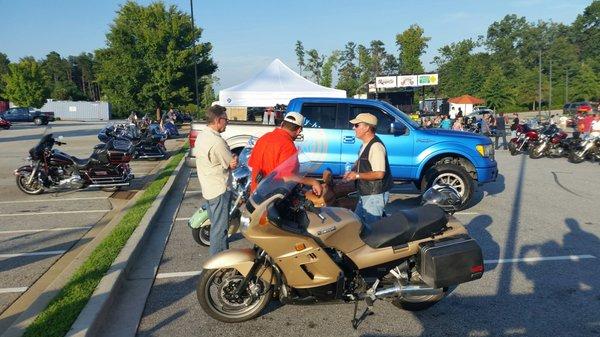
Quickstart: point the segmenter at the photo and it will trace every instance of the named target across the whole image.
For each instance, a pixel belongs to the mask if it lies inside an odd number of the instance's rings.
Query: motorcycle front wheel
[[[27,183],[29,179],[29,175],[18,175],[16,178],[16,183],[19,189],[23,192],[27,194],[34,195],[40,194],[43,192],[44,188],[42,184],[37,179],[33,179],[33,180],[31,184],[27,184]]]
[[[518,154],[518,152],[516,144],[512,142],[509,142],[508,147],[511,155],[514,156]]]
[[[578,154],[578,151],[572,151],[569,155],[568,160],[569,162],[577,164],[582,162],[585,161],[585,155],[583,154]]]
[[[217,320],[228,323],[234,323],[246,321],[257,317],[270,301],[272,294],[272,289],[270,285],[261,279],[249,281],[246,287],[239,296],[235,290],[245,277],[236,270],[231,268],[225,268],[221,269],[216,269],[202,270],[196,292],[198,300],[202,308],[208,315]]]
[[[542,157],[543,157],[544,153],[538,147],[534,147],[530,152],[529,157],[532,159],[538,159]]]

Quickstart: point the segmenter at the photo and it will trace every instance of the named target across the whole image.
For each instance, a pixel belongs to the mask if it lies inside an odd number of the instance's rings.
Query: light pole
[[[193,51],[194,73],[195,95],[195,97],[197,109],[199,112],[200,107],[199,103],[198,84],[197,64],[196,55],[196,40],[194,37]],[[191,14],[192,28],[193,32],[195,29],[194,19],[193,8],[193,0],[190,0],[190,8]]]

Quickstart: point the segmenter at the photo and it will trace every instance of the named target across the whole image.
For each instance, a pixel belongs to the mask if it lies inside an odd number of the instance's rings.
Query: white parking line
[[[559,260],[563,260],[578,261],[584,259],[595,259],[596,257],[592,255],[571,255],[567,256],[541,257],[525,258],[511,259],[489,260],[484,260],[484,264],[500,264],[509,263],[532,262],[555,261]],[[158,273],[155,279],[162,279],[182,277],[190,277],[200,275],[201,271],[189,271],[185,272]]]
[[[186,189],[185,194],[200,193],[201,193],[201,190],[187,190]]]
[[[454,215],[478,215],[481,213],[475,212],[458,212],[454,213]]]
[[[0,235],[5,234],[14,234],[29,233],[33,233],[49,231],[58,231],[79,230],[88,230],[92,228],[92,226],[82,226],[78,227],[69,227],[59,228],[37,229],[16,230],[10,231],[0,231]]]
[[[44,212],[30,212],[16,213],[0,214],[0,217],[5,217],[24,216],[43,215],[64,214],[71,214],[92,213],[105,213],[111,211],[109,210],[81,210],[77,211],[66,211]]]
[[[183,272],[163,273],[159,273],[156,275],[156,279],[172,278],[179,277],[187,277],[200,275],[201,271],[190,271],[188,272]]]
[[[595,259],[596,257],[592,255],[570,255],[566,256],[542,257],[522,258],[510,259],[488,260],[483,261],[486,264],[500,264],[509,263],[530,262],[556,261],[564,260],[575,261],[579,261],[583,259]]]
[[[176,218],[175,221],[187,221],[191,218],[187,217],[189,218]]]
[[[0,288],[0,294],[11,293],[20,293],[24,292],[29,288],[27,287],[17,287],[13,288]]]
[[[0,258],[7,258],[20,257],[35,256],[56,255],[64,254],[67,250],[58,250],[56,251],[42,251],[36,252],[20,253],[4,254],[0,254]]]
[[[48,202],[70,201],[90,200],[94,200],[107,199],[107,197],[94,197],[72,198],[57,198],[59,197],[51,199],[24,200],[6,201],[0,201],[0,204],[8,204],[27,203]]]

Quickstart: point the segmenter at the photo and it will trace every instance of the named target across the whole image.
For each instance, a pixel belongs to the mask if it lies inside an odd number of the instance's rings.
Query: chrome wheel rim
[[[466,187],[465,182],[457,175],[453,173],[442,173],[435,179],[432,185],[448,185],[456,189],[459,194],[460,194],[461,198],[464,198]]]
[[[205,296],[209,305],[216,311],[223,315],[235,318],[242,317],[255,310],[256,307],[260,305],[260,296],[256,297],[249,294],[245,291],[241,296],[235,294],[234,290],[244,278],[236,269],[222,269],[213,273],[207,283],[205,290]],[[249,281],[249,287],[256,285],[260,287],[262,283],[256,284]]]

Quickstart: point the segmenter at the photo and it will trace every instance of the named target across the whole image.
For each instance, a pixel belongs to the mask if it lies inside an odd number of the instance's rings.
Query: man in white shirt
[[[199,180],[203,196],[206,201],[208,214],[211,221],[209,254],[213,255],[228,248],[227,236],[228,236],[229,213],[231,201],[231,193],[229,189],[231,182],[230,171],[237,167],[237,157],[231,153],[230,148],[220,134],[225,131],[228,121],[225,108],[217,104],[208,108],[206,112],[207,127],[198,137],[194,151]]]

